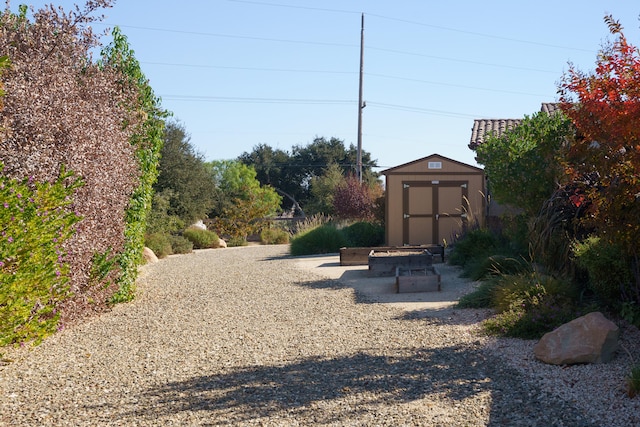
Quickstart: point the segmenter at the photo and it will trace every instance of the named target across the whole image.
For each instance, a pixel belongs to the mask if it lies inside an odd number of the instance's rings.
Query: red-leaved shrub
[[[90,281],[93,257],[97,254],[120,254],[124,241],[125,213],[132,193],[138,184],[139,169],[130,138],[140,118],[135,108],[137,94],[136,87],[122,79],[120,72],[107,65],[99,67],[91,58],[91,49],[98,45],[98,39],[88,25],[95,20],[91,15],[97,9],[111,6],[112,0],[94,0],[87,3],[84,10],[78,8],[68,13],[50,6],[35,12],[32,21],[28,20],[24,10],[18,16],[6,10],[0,14],[0,52],[8,55],[11,65],[2,76],[5,92],[4,109],[1,113],[0,158],[5,165],[4,172],[9,178],[22,179],[29,177],[37,182],[55,181],[62,165],[83,180],[84,184],[73,197],[73,211],[83,219],[76,225],[76,232],[64,245],[69,268],[70,288],[74,295],[63,307],[63,316],[68,320],[90,311],[99,311],[116,288],[113,277],[105,277],[101,287]]]

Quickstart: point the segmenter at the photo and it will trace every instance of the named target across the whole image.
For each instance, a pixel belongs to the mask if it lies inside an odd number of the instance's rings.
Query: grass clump
[[[461,298],[458,304],[459,308],[487,308],[495,310],[496,314],[483,322],[484,329],[488,334],[527,339],[536,339],[559,326],[589,311],[593,311],[594,307],[586,307],[580,304],[580,293],[574,282],[568,279],[560,279],[548,274],[542,274],[535,270],[532,263],[528,261],[504,239],[486,229],[474,229],[455,244],[448,263],[463,266],[463,276],[482,281],[475,291]]]
[[[291,254],[295,256],[332,253],[339,252],[339,248],[347,246],[347,241],[342,232],[331,224],[325,224],[302,232],[295,235],[291,240],[290,249]]]
[[[493,293],[497,285],[498,281],[494,279],[492,280],[488,280],[480,283],[474,291],[461,297],[456,306],[459,308],[472,308],[476,309],[483,308],[491,308],[493,300]]]
[[[192,242],[194,249],[202,249],[215,248],[219,247],[219,239],[218,235],[214,232],[210,230],[203,229],[196,227],[189,227],[183,232],[182,236]]]
[[[627,378],[627,393],[630,398],[633,398],[640,394],[640,365],[636,363],[632,368]]]
[[[449,259],[449,263],[453,265],[458,265],[464,267],[468,264],[480,259],[482,259],[489,255],[497,253],[500,246],[498,237],[487,229],[475,229],[466,233],[463,238],[454,243]]]
[[[574,302],[576,298],[574,288],[570,283],[548,276],[532,274],[509,275],[503,276],[497,280],[490,292],[491,307],[498,311],[495,316],[483,322],[484,329],[490,334],[527,339],[537,339],[546,333],[584,314],[590,310],[577,306]]]
[[[493,255],[474,260],[468,263],[466,268],[464,269],[463,276],[475,280],[481,280],[497,276],[507,275],[532,272],[531,264],[524,259],[519,257],[504,255]]]
[[[260,239],[263,244],[271,245],[272,244],[285,244],[289,243],[290,237],[289,233],[283,229],[277,228],[266,228],[261,231],[260,235]]]

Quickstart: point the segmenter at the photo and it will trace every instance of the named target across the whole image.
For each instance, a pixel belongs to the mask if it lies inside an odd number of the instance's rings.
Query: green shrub
[[[37,344],[56,330],[59,321],[58,304],[71,296],[69,289],[69,267],[63,245],[74,234],[75,224],[81,220],[70,208],[73,194],[83,183],[78,179],[74,180],[71,173],[65,172],[63,167],[56,182],[35,182],[30,179],[19,181],[0,174],[0,345],[31,341]]]
[[[640,328],[640,308],[635,301],[625,301],[620,304],[619,314],[621,318],[634,325]]]
[[[289,243],[290,236],[289,233],[282,229],[276,228],[266,228],[261,231],[260,236],[261,242],[265,244],[285,244]]]
[[[497,315],[484,321],[483,325],[486,331],[492,334],[528,339],[535,339],[565,323],[585,313],[587,309],[578,307],[575,303],[576,299],[575,287],[567,282],[548,276],[540,276],[536,274],[526,274],[522,275],[506,276],[499,279],[492,291],[492,307],[498,311]]]
[[[476,229],[470,231],[464,235],[464,237],[455,243],[449,257],[449,264],[464,266],[469,262],[495,254],[500,246],[498,237],[486,229]]]
[[[385,243],[385,230],[383,226],[377,223],[362,221],[351,224],[341,230],[347,241],[347,245],[351,247],[368,247],[379,246]]]
[[[339,252],[339,249],[346,246],[347,242],[343,234],[334,226],[330,224],[326,224],[304,232],[295,235],[291,241],[290,251],[292,255],[296,256],[318,254],[332,253]]]
[[[152,233],[145,236],[145,246],[151,249],[158,258],[164,258],[169,255],[173,254],[171,241],[169,235],[162,233]]]
[[[183,236],[179,236],[171,235],[169,239],[170,241],[172,252],[174,254],[187,254],[193,252],[193,243],[189,240]]]
[[[494,255],[475,259],[467,263],[464,269],[463,276],[476,280],[480,280],[492,276],[511,275],[515,274],[531,272],[532,267],[530,263],[521,258],[503,255]]]
[[[183,237],[191,241],[194,249],[200,249],[215,248],[219,247],[219,239],[218,235],[214,232],[210,230],[201,229],[196,227],[188,227],[183,233]]]
[[[165,189],[154,193],[150,211],[147,218],[147,233],[155,233],[160,232],[170,234],[179,233],[180,231],[185,229],[186,225],[180,217],[174,214],[170,214],[169,212],[171,208],[171,201],[175,194],[173,190],[169,189]]]
[[[457,304],[457,308],[492,308],[493,300],[493,294],[498,282],[496,279],[484,281],[478,285],[478,287],[472,292],[461,297]]]
[[[597,237],[590,237],[582,242],[575,243],[572,249],[578,266],[586,270],[589,277],[589,286],[600,300],[609,307],[614,307],[620,304],[623,295],[621,291],[628,287],[632,282],[631,264],[623,254],[622,250],[614,245],[609,244]]]
[[[515,253],[522,254],[527,254],[529,251],[529,224],[530,220],[529,217],[524,214],[512,215],[505,215],[500,216],[501,229],[499,235],[509,242],[509,245]]]
[[[239,247],[248,246],[248,242],[246,238],[238,236],[234,237],[231,237],[227,242],[227,247]]]

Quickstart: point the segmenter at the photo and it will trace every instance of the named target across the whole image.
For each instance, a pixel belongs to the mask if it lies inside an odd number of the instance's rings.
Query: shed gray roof
[[[520,124],[523,119],[475,119],[473,125],[469,148],[475,151],[478,146],[484,142],[488,135],[492,134],[499,137],[505,132]],[[559,103],[542,103],[540,111],[550,114],[560,111]]]

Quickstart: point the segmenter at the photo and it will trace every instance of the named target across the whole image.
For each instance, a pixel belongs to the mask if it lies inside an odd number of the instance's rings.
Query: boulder
[[[612,322],[605,318],[601,312],[594,312],[573,320],[546,334],[542,338],[534,347],[534,353],[536,358],[548,364],[561,365],[588,363],[605,363],[611,360],[618,348],[619,328]]]
[[[227,244],[226,241],[221,238],[219,238],[219,248],[227,248]]]
[[[143,252],[143,259],[145,260],[145,264],[151,264],[156,263],[159,261],[153,250],[147,247],[144,247]]]
[[[198,220],[197,222],[191,225],[191,227],[200,229],[204,230],[208,229],[202,220]]]

